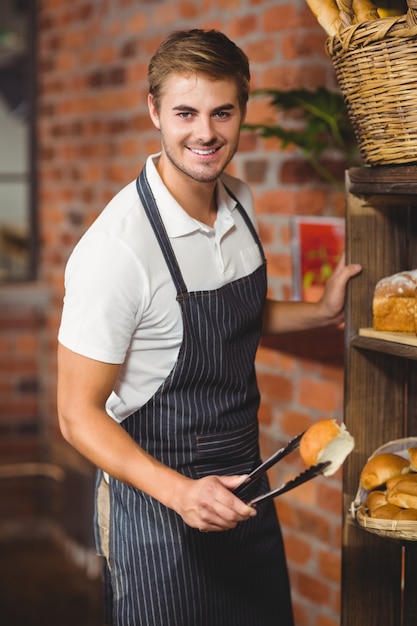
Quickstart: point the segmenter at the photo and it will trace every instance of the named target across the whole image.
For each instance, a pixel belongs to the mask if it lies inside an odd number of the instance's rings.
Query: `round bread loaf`
[[[394,516],[400,512],[400,507],[390,503],[381,506],[372,511],[370,515],[371,518],[380,519],[393,519]]]
[[[409,508],[411,509],[400,509],[400,511],[399,512],[395,514],[393,519],[397,520],[412,521],[417,521],[417,509],[413,509]]]
[[[376,491],[371,491],[368,495],[367,499],[365,500],[365,504],[370,513],[379,507],[387,504],[387,501],[385,492],[380,490],[374,490]]]
[[[394,487],[387,492],[387,499],[388,503],[393,504],[402,508],[412,508],[417,509],[417,483],[414,481],[403,480],[398,482]]]
[[[377,488],[385,484],[387,480],[397,475],[408,472],[410,467],[410,462],[403,457],[393,453],[382,453],[369,459],[362,469],[360,476],[360,485],[365,489],[369,491]]]
[[[411,465],[411,469],[417,472],[417,447],[412,447],[414,448],[409,448],[408,451],[410,459]]]
[[[335,419],[327,419],[317,422],[307,429],[300,441],[300,455],[307,467],[323,462],[330,461],[330,465],[322,472],[326,476],[334,474],[343,463],[345,459],[354,447],[354,439],[348,431],[343,423],[339,424]]]

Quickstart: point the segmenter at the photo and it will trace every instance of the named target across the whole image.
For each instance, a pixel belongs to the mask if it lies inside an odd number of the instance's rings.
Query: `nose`
[[[198,141],[207,145],[208,144],[213,143],[216,139],[216,134],[213,120],[211,116],[199,116],[197,124],[195,128],[195,135]]]

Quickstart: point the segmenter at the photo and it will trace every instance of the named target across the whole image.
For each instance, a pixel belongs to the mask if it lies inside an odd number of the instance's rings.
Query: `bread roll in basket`
[[[381,509],[381,518],[374,510],[370,511],[368,507],[372,499],[368,497],[375,491],[379,492],[378,497],[387,488],[384,484],[373,489],[367,489],[362,485],[365,466],[372,467],[377,456],[394,454],[404,458],[409,463],[411,471],[415,471],[414,464],[410,460],[409,450],[417,449],[417,437],[410,437],[391,441],[378,448],[368,459],[362,470],[358,490],[350,510],[351,517],[365,530],[379,536],[401,541],[417,541],[417,524],[413,513],[402,513],[395,519],[383,519],[387,509]],[[407,472],[407,463],[404,463],[404,469],[398,473],[404,472],[402,479],[410,483],[410,476]],[[397,486],[393,480],[391,489],[397,490]],[[390,506],[394,506],[391,502]]]

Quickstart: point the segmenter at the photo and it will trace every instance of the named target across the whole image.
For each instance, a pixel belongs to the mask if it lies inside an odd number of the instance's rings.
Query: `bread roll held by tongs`
[[[270,468],[296,449],[300,447],[300,456],[308,467],[294,478],[277,488],[250,500],[248,504],[252,506],[287,492],[310,480],[320,474],[329,475],[333,474],[337,471],[354,447],[354,440],[343,424],[338,424],[335,420],[330,419],[317,422],[304,432],[296,436],[286,445],[277,451],[252,471],[233,493],[245,501],[245,493],[250,486],[264,474]]]

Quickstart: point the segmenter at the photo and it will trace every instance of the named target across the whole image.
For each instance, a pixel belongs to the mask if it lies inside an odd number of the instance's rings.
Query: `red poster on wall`
[[[323,292],[325,282],[330,276],[344,251],[345,243],[345,219],[335,217],[313,217],[296,216],[292,220],[293,291],[295,300],[317,301]]]

